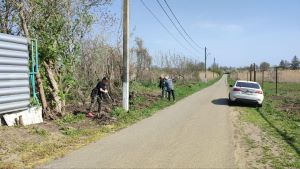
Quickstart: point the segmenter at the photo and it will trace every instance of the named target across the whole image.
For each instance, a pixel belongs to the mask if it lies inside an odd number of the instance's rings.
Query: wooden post
[[[247,73],[247,81],[250,81],[248,80],[249,72],[247,72]]]
[[[253,72],[254,70],[254,80],[256,83],[256,64],[254,62],[253,66],[254,64]]]
[[[250,81],[252,81],[252,63],[250,66],[250,73],[249,71],[250,75]]]
[[[265,88],[263,87],[264,85],[264,69],[262,72],[262,88]]]

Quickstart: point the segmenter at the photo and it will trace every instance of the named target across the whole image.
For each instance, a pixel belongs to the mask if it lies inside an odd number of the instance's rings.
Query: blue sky
[[[197,43],[201,46],[206,46],[211,54],[208,58],[208,65],[212,63],[214,56],[219,64],[225,66],[245,66],[254,62],[258,63],[266,61],[274,65],[279,63],[281,59],[291,60],[294,55],[300,56],[300,0],[166,0],[186,30]],[[195,51],[193,48],[186,49],[176,42],[159,24],[144,7],[140,0],[130,0],[130,28],[133,35],[131,38],[131,46],[133,43],[133,39],[137,36],[142,38],[151,55],[154,56],[161,52],[174,51],[200,61],[204,60],[204,50]],[[155,0],[143,0],[148,6],[180,41],[187,46],[187,44],[180,36],[165,15]],[[121,13],[122,0],[114,0],[111,9],[119,18]],[[163,5],[164,0],[160,0]]]

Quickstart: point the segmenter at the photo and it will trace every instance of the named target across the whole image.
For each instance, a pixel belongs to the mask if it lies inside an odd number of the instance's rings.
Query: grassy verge
[[[257,108],[247,107],[241,108],[242,112],[240,118],[241,121],[254,124],[260,128],[267,136],[263,138],[264,142],[272,142],[272,144],[265,144],[259,145],[262,149],[262,157],[259,162],[263,164],[269,164],[273,168],[300,168],[300,85],[293,83],[280,83],[278,87],[278,95],[275,94],[275,83],[264,83],[264,91],[265,97],[264,104],[262,108]],[[233,84],[233,80],[229,79],[228,84]],[[278,147],[280,149],[278,151],[274,151],[274,147]]]
[[[36,125],[25,127],[10,127],[0,126],[0,168],[32,168],[43,164],[51,160],[62,157],[69,152],[97,140],[106,135],[126,127],[142,119],[149,117],[157,111],[173,104],[175,104],[164,99],[158,99],[160,92],[156,84],[145,84],[143,85],[136,83],[131,86],[138,94],[132,104],[130,112],[125,112],[122,108],[117,107],[112,110],[112,114],[118,121],[108,125],[102,125],[93,120],[86,118],[84,113],[80,113],[75,115],[70,114],[61,119],[54,121],[49,121],[43,124]],[[177,101],[183,98],[215,83],[219,79],[215,79],[205,83],[179,84],[175,84],[175,93]]]

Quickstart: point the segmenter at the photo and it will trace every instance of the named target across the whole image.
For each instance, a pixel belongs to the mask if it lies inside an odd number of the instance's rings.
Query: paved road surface
[[[234,149],[232,135],[232,129],[229,115],[230,109],[226,104],[227,91],[226,82],[226,76],[223,76],[220,81],[211,86],[180,101],[174,105],[158,112],[151,117],[141,121],[129,127],[104,138],[97,142],[93,143],[47,165],[46,168],[205,168],[235,168]]]

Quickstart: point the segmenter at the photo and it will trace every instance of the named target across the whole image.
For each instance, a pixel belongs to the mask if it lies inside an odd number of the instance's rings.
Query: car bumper
[[[252,96],[248,95],[250,96],[240,95],[232,95],[234,96],[230,96],[230,100],[233,101],[247,103],[262,104],[263,100],[263,96]]]

